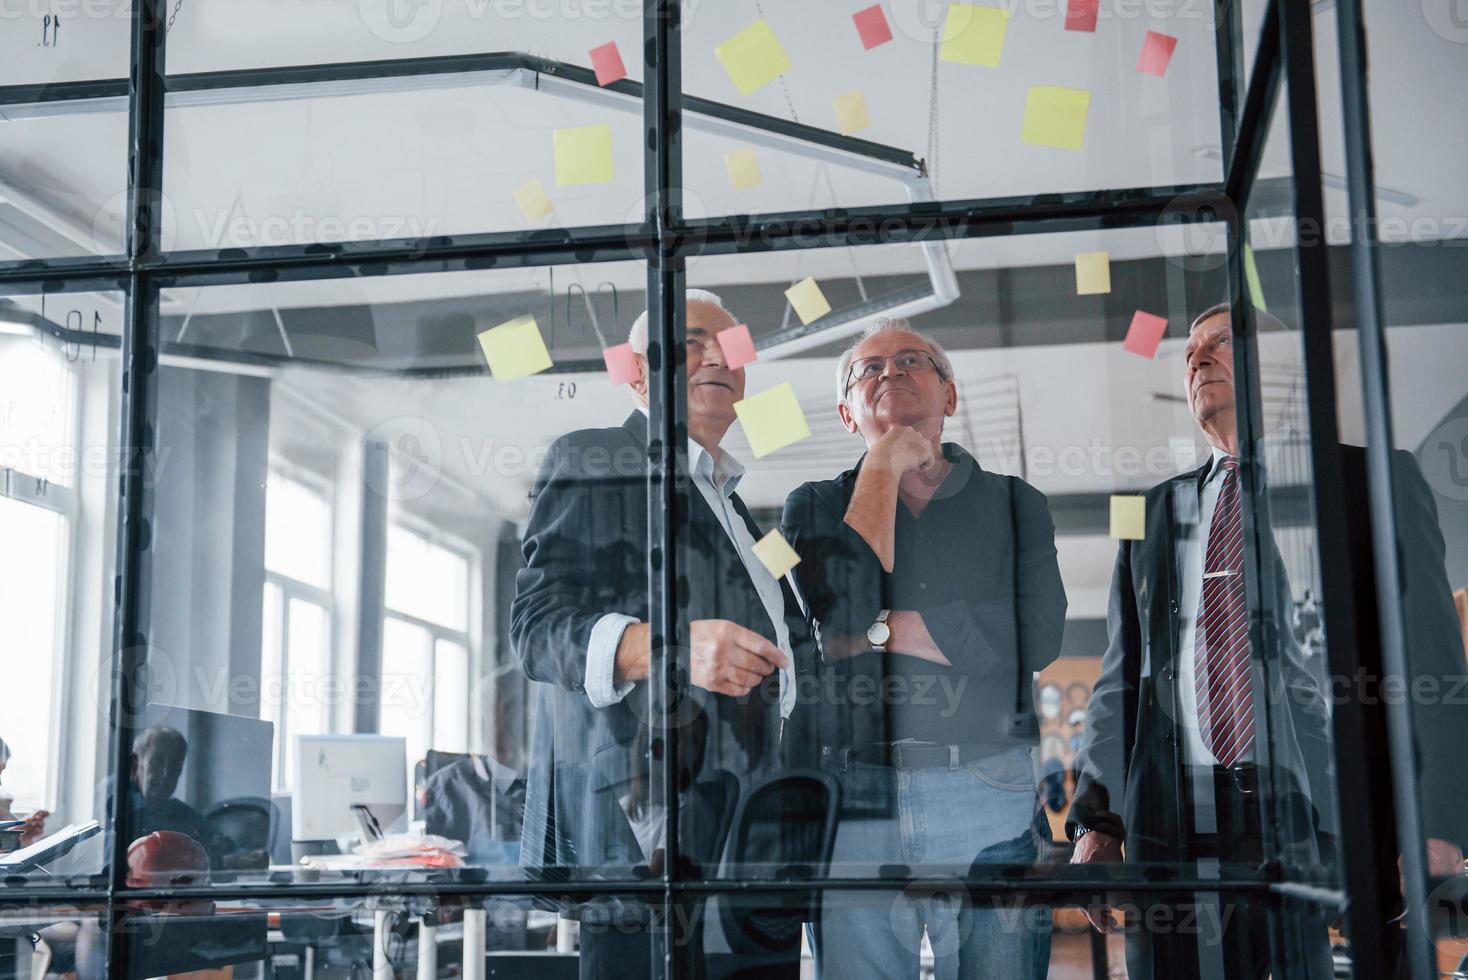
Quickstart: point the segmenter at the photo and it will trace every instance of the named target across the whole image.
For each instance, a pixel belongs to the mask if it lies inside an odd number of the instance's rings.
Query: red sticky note
[[[603,350],[603,356],[612,384],[628,384],[636,381],[641,373],[637,357],[630,343],[623,343]]]
[[[731,370],[736,370],[757,359],[757,353],[747,325],[737,324],[719,332],[716,336],[727,367]]]
[[[1097,24],[1099,5],[1099,0],[1068,0],[1065,27],[1067,31],[1095,32]]]
[[[1150,359],[1154,358],[1158,347],[1167,329],[1168,323],[1167,318],[1158,316],[1138,310],[1134,314],[1123,345],[1124,350]]]
[[[628,76],[615,41],[593,48],[589,53],[599,86],[605,86]]]
[[[1148,30],[1136,67],[1139,72],[1151,74],[1160,77],[1164,76],[1177,42],[1178,38]]]
[[[893,35],[880,5],[876,4],[853,15],[853,20],[859,33],[864,48],[868,50],[892,40]]]

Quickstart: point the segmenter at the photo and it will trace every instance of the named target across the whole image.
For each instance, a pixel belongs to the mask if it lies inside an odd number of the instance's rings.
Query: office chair
[[[276,807],[269,799],[260,797],[238,797],[214,804],[205,815],[205,820],[216,834],[228,840],[230,845],[227,855],[258,851],[273,853],[280,822]]]
[[[803,769],[784,772],[756,785],[743,797],[735,813],[724,856],[722,875],[757,880],[792,878],[819,880],[829,867],[840,802],[840,786],[834,777],[818,770]],[[774,895],[761,896],[758,905],[731,902],[730,896],[717,896],[717,919],[727,952],[705,945],[710,979],[760,976],[765,965],[787,962],[791,953],[799,950],[802,926],[818,914],[817,902],[798,896]]]

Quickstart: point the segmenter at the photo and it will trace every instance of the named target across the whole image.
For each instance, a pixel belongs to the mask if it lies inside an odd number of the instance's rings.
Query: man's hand
[[[923,468],[937,462],[930,440],[910,426],[895,426],[883,435],[869,450],[870,461],[874,462],[895,476],[899,477],[910,470]]]
[[[21,834],[20,843],[22,847],[30,844],[44,836],[46,819],[50,815],[48,811],[42,809],[34,812],[26,817],[21,828]]]
[[[1443,839],[1429,838],[1426,843],[1427,866],[1426,871],[1428,878],[1448,878],[1464,874],[1464,855],[1459,846]],[[1405,894],[1406,889],[1402,859],[1399,855],[1398,864],[1401,890]]]
[[[775,644],[754,631],[726,620],[697,620],[690,623],[691,657],[691,681],[697,686],[715,693],[733,696],[745,696],[774,670],[788,665],[788,660]]]
[[[1086,864],[1117,863],[1122,860],[1122,842],[1116,838],[1099,831],[1092,830],[1078,838],[1070,864]],[[1102,933],[1111,933],[1121,925],[1112,910],[1103,906],[1090,906],[1085,909],[1085,915],[1093,927]]]
[[[746,695],[775,669],[788,665],[788,661],[775,644],[753,631],[726,620],[697,620],[690,622],[691,659],[691,678],[694,685],[715,693],[737,696]],[[650,671],[650,625],[646,623],[629,624],[624,631],[616,654],[614,677],[616,683],[646,680]]]

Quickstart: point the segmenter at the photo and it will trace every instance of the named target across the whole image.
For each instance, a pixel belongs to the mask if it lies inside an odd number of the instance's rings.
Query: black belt
[[[845,769],[855,763],[884,766],[903,769],[934,768],[955,769],[964,764],[991,756],[1002,750],[988,745],[945,744],[913,741],[892,743],[870,743],[856,746],[826,747],[825,752],[834,757],[840,768]]]

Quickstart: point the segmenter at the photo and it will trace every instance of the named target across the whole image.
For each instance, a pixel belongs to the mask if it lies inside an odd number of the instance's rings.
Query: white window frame
[[[333,639],[335,624],[335,563],[328,563],[328,587],[322,588],[265,567],[265,587],[274,586],[282,592],[279,622],[262,624],[262,683],[264,667],[263,653],[266,630],[272,630],[281,651],[280,672],[286,695],[280,715],[276,757],[273,761],[272,793],[293,792],[293,787],[282,782],[287,766],[292,732],[288,723],[291,708],[289,686],[291,654],[289,641],[291,600],[296,599],[322,607],[326,625],[324,640],[328,676],[335,676],[337,666]],[[327,531],[329,555],[336,554],[335,487],[331,480],[273,454],[269,458],[267,480],[273,476],[304,486],[325,500],[330,521]],[[335,712],[328,712],[328,730],[333,726]],[[265,593],[262,587],[262,608]],[[267,492],[266,508],[270,504]]]
[[[384,600],[383,610],[384,632],[387,620],[392,619],[427,631],[429,635],[426,673],[431,682],[436,678],[438,668],[437,655],[438,641],[443,640],[459,644],[466,652],[469,679],[472,687],[478,662],[477,647],[474,639],[478,598],[476,594],[480,556],[480,551],[467,541],[449,534],[432,524],[400,509],[395,509],[388,521],[389,532],[395,527],[421,538],[462,558],[466,565],[465,590],[466,628],[459,630],[393,608]],[[430,741],[435,726],[439,704],[436,683],[431,683],[428,710]],[[465,718],[464,743],[472,748],[474,744],[472,734],[475,722],[475,712],[472,705]]]

